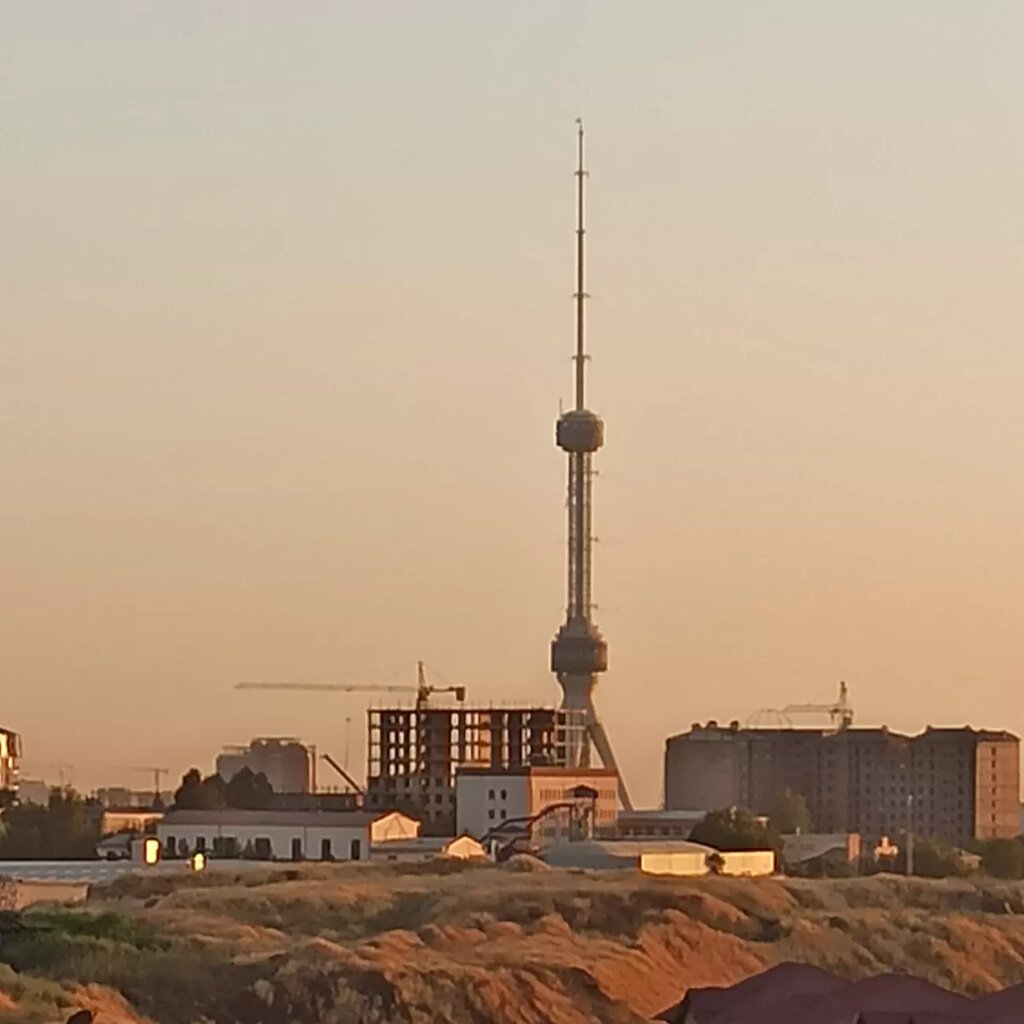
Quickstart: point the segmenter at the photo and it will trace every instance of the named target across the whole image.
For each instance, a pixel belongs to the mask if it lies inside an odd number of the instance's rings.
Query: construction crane
[[[417,664],[417,682],[415,686],[401,685],[347,684],[329,682],[243,682],[236,684],[235,689],[242,690],[266,690],[300,692],[396,693],[416,693],[416,710],[424,710],[428,708],[431,695],[441,693],[452,693],[460,704],[465,700],[466,690],[465,686],[435,686],[427,682],[424,663],[420,660]]]
[[[41,772],[47,769],[57,769],[59,785],[62,790],[74,783],[75,765],[62,762],[50,762],[30,760],[21,764],[23,777],[26,767],[30,768],[32,772]]]
[[[140,767],[135,766],[122,769],[126,771],[143,772],[152,773],[154,785],[154,806],[159,805],[162,800],[162,778],[169,773],[169,769],[161,767],[147,766]]]
[[[797,715],[812,714],[827,715],[834,731],[842,731],[852,727],[854,712],[849,700],[848,688],[846,682],[840,682],[837,701],[826,704],[804,703],[789,704],[781,708],[765,708],[758,711],[748,719],[748,726],[767,717],[773,717],[791,728],[793,725],[792,716]]]
[[[348,772],[328,753],[321,754],[322,759],[338,773],[342,777],[355,793],[361,796],[365,795],[364,791]]]

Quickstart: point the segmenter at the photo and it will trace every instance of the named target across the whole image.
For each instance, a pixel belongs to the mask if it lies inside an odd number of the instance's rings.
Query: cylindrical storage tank
[[[567,452],[576,453],[595,453],[604,443],[604,424],[599,416],[587,410],[573,410],[562,415],[556,425],[556,442],[560,448]]]
[[[298,742],[283,742],[276,744],[268,744],[266,751],[267,776],[270,780],[276,792],[293,793],[307,793],[312,791],[312,756],[308,747]]]

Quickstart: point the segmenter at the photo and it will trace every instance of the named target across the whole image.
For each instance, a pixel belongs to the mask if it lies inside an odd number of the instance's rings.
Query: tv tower
[[[584,185],[587,173],[584,167],[584,135],[582,121],[578,119],[578,161],[576,173],[576,205],[575,370],[575,406],[560,416],[556,426],[556,443],[568,456],[568,568],[566,617],[551,645],[551,667],[563,691],[562,709],[570,713],[575,727],[570,729],[568,764],[573,767],[589,767],[591,742],[605,767],[614,769],[618,775],[620,800],[626,809],[632,807],[607,734],[596,713],[593,696],[598,674],[607,670],[607,643],[592,618],[592,458],[604,442],[604,423],[599,416],[585,407],[585,368],[588,357],[585,348],[585,260]]]

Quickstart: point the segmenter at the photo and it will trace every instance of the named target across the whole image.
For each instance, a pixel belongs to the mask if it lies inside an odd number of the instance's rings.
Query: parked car
[[[97,854],[99,858],[108,861],[127,860],[131,858],[131,849],[134,833],[125,832],[112,834],[101,839],[97,846]]]

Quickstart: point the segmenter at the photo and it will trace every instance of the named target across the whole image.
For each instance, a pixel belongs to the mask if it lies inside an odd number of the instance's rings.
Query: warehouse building
[[[223,810],[179,810],[168,812],[155,827],[164,857],[185,857],[197,852],[227,859],[248,858],[263,860],[357,861],[369,859],[374,844],[415,839],[419,834],[419,822],[398,812],[255,811],[227,809]]]
[[[683,840],[662,842],[658,841],[593,840],[555,844],[544,848],[539,856],[552,867],[598,870],[638,870],[648,874],[699,877],[713,873],[735,876],[756,877],[772,875],[776,868],[776,856],[773,850],[718,851],[706,845]]]
[[[487,850],[475,839],[467,834],[455,837],[421,837],[406,840],[396,839],[374,844],[371,849],[372,859],[389,862],[408,863],[419,863],[434,860],[485,861],[489,859]]]

